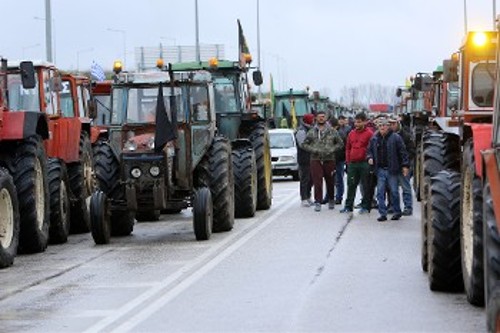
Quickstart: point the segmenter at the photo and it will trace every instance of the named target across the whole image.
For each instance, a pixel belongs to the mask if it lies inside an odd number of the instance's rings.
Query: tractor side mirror
[[[453,59],[448,59],[443,61],[443,80],[446,82],[458,82],[458,61]]]
[[[262,72],[259,70],[255,70],[252,75],[253,77],[253,81],[256,86],[260,86],[263,82]]]
[[[95,119],[97,116],[97,112],[96,101],[93,99],[89,99],[87,104],[88,106],[88,117],[92,119]]]
[[[36,87],[35,72],[33,64],[33,62],[29,61],[24,61],[20,63],[20,68],[22,81],[22,85],[24,89],[32,89]]]

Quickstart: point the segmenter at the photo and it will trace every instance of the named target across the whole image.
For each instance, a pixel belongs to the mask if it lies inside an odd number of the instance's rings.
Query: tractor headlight
[[[147,145],[150,150],[154,150],[155,146],[155,138],[153,137],[151,137],[148,141]]]
[[[124,149],[127,151],[133,151],[137,150],[137,143],[135,141],[131,140],[127,140],[125,144],[124,145]]]
[[[149,170],[149,174],[150,172],[151,176],[156,177],[160,174],[160,168],[157,166],[152,166]]]
[[[131,169],[130,173],[133,178],[138,178],[142,175],[142,171],[140,170],[141,169],[136,167]]]

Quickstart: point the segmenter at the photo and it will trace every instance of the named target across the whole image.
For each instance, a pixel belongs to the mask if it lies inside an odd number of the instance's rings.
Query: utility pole
[[[51,6],[51,1],[49,0],[45,0],[45,10],[46,42],[46,57],[48,62],[52,62],[53,61],[52,52],[52,27]]]
[[[196,60],[197,62],[201,62],[200,53],[199,34],[199,28],[198,9],[198,2],[199,1],[195,0],[195,21],[196,39],[196,44],[195,42],[196,48]]]
[[[257,0],[257,51],[258,69],[260,72],[261,68],[261,62],[260,43],[260,11],[259,0]],[[259,85],[258,88],[258,92],[259,102],[262,98],[261,85]]]

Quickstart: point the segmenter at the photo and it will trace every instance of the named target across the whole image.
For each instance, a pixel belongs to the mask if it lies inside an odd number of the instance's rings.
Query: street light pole
[[[51,5],[51,1],[49,0],[45,0],[45,10],[46,42],[46,49],[47,59],[48,63],[53,61],[52,54],[52,28]]]
[[[261,68],[261,61],[260,42],[260,11],[259,0],[257,0],[257,53],[258,69],[260,72]],[[262,98],[261,85],[259,85],[258,87],[258,91],[259,101]]]
[[[80,61],[79,57],[81,53],[90,52],[94,50],[93,48],[89,48],[85,49],[79,50],[77,52],[77,73],[79,73],[80,72],[79,67],[79,59]]]
[[[201,62],[200,54],[199,35],[199,29],[198,10],[198,2],[199,1],[195,0],[195,21],[196,39],[196,60],[197,62]]]
[[[108,31],[113,32],[121,33],[123,38],[123,52],[124,56],[123,63],[123,67],[126,68],[126,61],[127,63],[126,56],[127,51],[126,42],[126,32],[125,30],[117,29],[107,28]]]

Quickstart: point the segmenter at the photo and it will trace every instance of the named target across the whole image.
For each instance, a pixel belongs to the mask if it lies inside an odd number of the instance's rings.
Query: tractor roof
[[[241,67],[240,67],[238,62],[226,60],[218,60],[217,66],[210,66],[209,61],[195,62],[186,62],[176,63],[172,64],[172,71],[181,71],[198,70],[202,69],[212,71],[219,69],[224,70],[236,70],[241,71]]]
[[[298,96],[303,97],[303,96],[308,97],[309,95],[307,91],[303,90],[286,90],[288,91],[283,91],[275,92],[274,96],[277,97]]]

